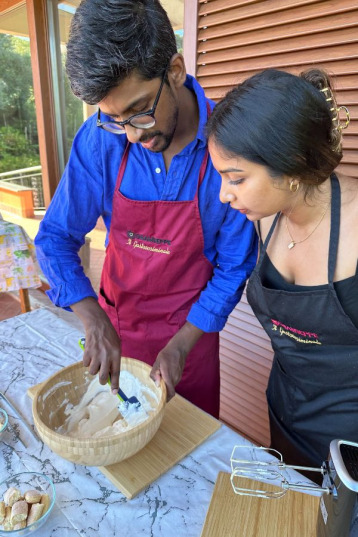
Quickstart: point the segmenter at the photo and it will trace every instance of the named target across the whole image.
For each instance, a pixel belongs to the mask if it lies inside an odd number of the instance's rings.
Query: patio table
[[[0,213],[0,292],[19,291],[21,304],[21,311],[25,312],[30,310],[30,305],[28,295],[28,288],[37,288],[41,286],[41,281],[39,276],[40,270],[37,263],[33,242],[21,226],[4,220]]]
[[[35,534],[40,537],[107,536],[136,537],[141,535],[155,537],[199,537],[216,479],[219,471],[230,472],[230,455],[235,444],[246,444],[251,457],[251,443],[223,424],[218,431],[135,498],[129,500],[95,467],[76,465],[58,456],[39,440],[35,440],[15,414],[5,407],[1,400],[1,405],[8,411],[10,422],[27,447],[26,449],[9,430],[0,445],[0,479],[14,473],[28,470],[43,472],[50,476],[54,482],[56,490],[56,503],[50,518]],[[65,321],[45,307],[1,322],[0,327],[0,389],[15,405],[29,423],[33,424],[30,400],[26,392],[28,388],[44,380],[61,368],[80,360],[82,352],[77,343],[80,336],[84,335],[77,327]],[[290,482],[310,483],[308,479],[290,469],[285,475]]]

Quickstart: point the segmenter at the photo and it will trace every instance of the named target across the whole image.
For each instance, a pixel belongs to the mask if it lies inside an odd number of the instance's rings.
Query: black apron
[[[328,284],[316,289],[292,292],[267,288],[262,285],[261,270],[262,262],[269,242],[280,215],[276,216],[261,251],[258,263],[248,283],[247,298],[255,314],[270,338],[274,352],[274,359],[266,393],[268,403],[271,435],[271,446],[281,452],[286,463],[319,467],[328,456],[330,440],[337,438],[358,442],[358,330],[343,310],[335,291],[333,283],[337,255],[340,220],[340,186],[336,175],[331,176],[332,193],[331,220],[328,267]]]

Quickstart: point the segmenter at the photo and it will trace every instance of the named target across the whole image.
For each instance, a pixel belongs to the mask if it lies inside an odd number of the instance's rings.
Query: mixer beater
[[[330,445],[330,452],[328,460],[323,462],[320,468],[291,465],[284,463],[281,453],[271,448],[257,447],[250,448],[253,460],[243,458],[243,450],[247,450],[249,446],[234,446],[231,456],[231,483],[235,494],[254,496],[268,499],[281,498],[289,490],[316,492],[322,493],[317,521],[317,537],[349,537],[350,524],[358,490],[358,443],[341,440],[333,440]],[[310,471],[322,473],[322,487],[307,483],[302,484],[290,482],[284,474],[286,469],[293,469],[299,471]],[[255,489],[242,487],[237,478],[244,478],[253,479],[260,482],[259,488]],[[265,489],[265,482],[278,482],[281,488],[274,492]]]

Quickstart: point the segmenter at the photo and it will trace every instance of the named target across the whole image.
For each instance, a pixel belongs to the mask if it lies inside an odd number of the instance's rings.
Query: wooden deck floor
[[[12,293],[0,293],[0,321],[5,320],[5,319],[19,315],[21,312],[20,300]]]

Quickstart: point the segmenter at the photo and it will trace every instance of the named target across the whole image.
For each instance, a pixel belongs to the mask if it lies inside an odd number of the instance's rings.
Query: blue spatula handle
[[[119,387],[118,392],[120,399],[121,397],[124,402],[130,402],[129,399],[121,389]]]
[[[123,391],[119,388],[118,392],[118,396],[120,397],[125,401],[123,402],[127,402],[131,404],[135,404],[139,406],[141,404],[137,398],[138,397],[133,396],[128,398]]]

